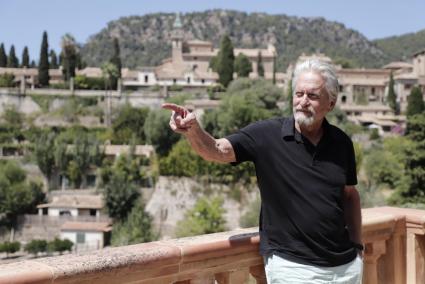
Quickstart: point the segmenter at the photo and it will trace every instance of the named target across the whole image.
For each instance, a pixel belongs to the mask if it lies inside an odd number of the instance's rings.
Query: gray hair
[[[311,71],[315,72],[322,76],[325,81],[325,88],[331,100],[336,103],[339,89],[339,85],[335,70],[333,66],[323,61],[316,59],[309,59],[304,61],[297,64],[294,71],[294,75],[292,83],[292,87],[295,93],[295,88],[299,77],[302,73],[306,72]]]

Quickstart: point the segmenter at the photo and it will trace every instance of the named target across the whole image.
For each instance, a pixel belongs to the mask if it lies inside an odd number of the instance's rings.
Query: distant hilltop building
[[[177,13],[174,25],[174,29],[171,36],[172,53],[170,58],[163,60],[162,64],[156,67],[142,67],[138,68],[138,76],[132,80],[124,80],[123,84],[127,87],[138,87],[159,85],[164,86],[178,85],[183,86],[207,86],[214,85],[218,79],[218,74],[209,67],[210,60],[218,54],[219,49],[214,47],[212,43],[207,41],[196,40],[184,41],[181,20]],[[258,77],[257,68],[257,62],[258,54],[261,53],[262,61],[264,68],[264,77],[267,79],[272,79],[275,59],[277,55],[275,47],[269,43],[266,49],[245,49],[235,48],[234,51],[235,58],[241,53],[248,57],[252,64],[252,71],[249,77],[254,78]]]

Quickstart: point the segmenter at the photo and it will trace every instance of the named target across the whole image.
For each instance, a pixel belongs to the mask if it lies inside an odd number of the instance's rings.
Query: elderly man
[[[254,123],[225,138],[215,139],[201,128],[194,114],[179,106],[172,104],[163,104],[164,108],[173,110],[169,126],[176,132],[182,133],[189,141],[194,150],[206,160],[227,163],[254,162],[262,201],[260,220],[260,252],[264,258],[267,283],[360,283],[362,276],[361,214],[359,194],[355,188],[357,182],[354,150],[351,140],[343,131],[328,123],[325,117],[327,113],[333,109],[337,100],[338,83],[334,70],[329,64],[316,60],[308,60],[297,65],[295,69],[293,83],[293,117],[271,119]]]

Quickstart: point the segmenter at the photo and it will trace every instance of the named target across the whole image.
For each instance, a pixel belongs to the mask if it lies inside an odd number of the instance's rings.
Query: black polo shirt
[[[237,163],[248,161],[254,162],[262,201],[260,220],[260,254],[265,255],[273,252],[291,261],[305,264],[323,266],[336,266],[348,263],[356,257],[357,252],[350,241],[344,218],[343,202],[342,198],[345,185],[357,185],[356,166],[353,145],[350,139],[343,131],[324,120],[323,125],[324,132],[320,142],[315,146],[306,138],[295,129],[293,117],[271,119],[254,123],[240,130],[236,133],[226,137],[232,144],[236,157]]]

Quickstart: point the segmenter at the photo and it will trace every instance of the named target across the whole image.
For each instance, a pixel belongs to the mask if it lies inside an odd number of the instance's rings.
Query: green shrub
[[[47,251],[47,241],[45,240],[40,240],[36,239],[26,244],[24,250],[31,254],[33,254],[36,256],[38,253]]]
[[[5,74],[0,75],[0,87],[14,87],[16,85],[14,81],[15,77],[13,74],[7,73],[3,73]]]

